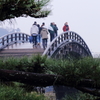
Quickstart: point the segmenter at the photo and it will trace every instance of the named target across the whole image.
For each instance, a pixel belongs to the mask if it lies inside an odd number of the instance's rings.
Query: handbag
[[[30,43],[33,42],[33,37],[31,36],[30,35],[29,40]]]
[[[37,36],[39,34],[33,33],[32,36]]]

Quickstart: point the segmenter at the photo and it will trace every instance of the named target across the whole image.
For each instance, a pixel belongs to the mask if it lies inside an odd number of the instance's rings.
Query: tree
[[[74,59],[67,60],[69,59],[64,60],[58,59],[47,59],[47,57],[39,55],[38,55],[31,58],[17,58],[19,59],[14,58],[2,59],[0,61],[0,80],[5,81],[11,82],[12,81],[19,82],[30,85],[43,87],[47,86],[56,85],[61,85],[66,86],[73,87],[86,93],[89,93],[93,95],[98,96],[100,97],[100,91],[99,93],[100,87],[100,59],[95,59],[90,57],[89,59],[87,56],[87,58],[72,60]]]
[[[34,86],[44,87],[54,85],[61,85],[65,86],[74,87],[79,90],[83,91],[83,92],[92,94],[92,95],[100,97],[100,91],[99,93],[100,85],[97,86],[97,85],[96,81],[95,81],[91,79],[84,79],[78,82],[80,83],[77,83],[77,81],[73,79],[70,81],[64,77],[60,75],[49,74],[35,73],[30,72],[18,71],[12,70],[0,69],[0,80],[4,81],[9,82],[13,81],[22,83]],[[77,77],[72,76],[75,78]]]
[[[100,96],[100,91],[99,93],[100,85],[96,83],[100,83],[100,82],[97,82],[97,80],[92,79],[91,75],[90,75],[87,80],[86,77],[82,77],[85,75],[83,72],[82,76],[79,74],[73,74],[71,73],[68,75],[69,74],[65,72],[68,70],[64,70],[64,71],[66,74],[66,76],[53,74],[54,75],[48,74],[36,73],[20,71],[9,70],[5,69],[5,70],[0,69],[0,79],[4,81],[15,81],[19,82],[36,86],[47,86],[55,84],[56,85],[63,85],[67,86],[74,87],[84,92],[85,92],[98,96]],[[48,4],[50,0],[3,0],[1,1],[0,2],[0,20],[3,21],[7,19],[9,19],[17,17],[26,17],[28,16],[36,18],[45,17],[47,17],[50,13],[51,11],[45,8]],[[92,67],[97,69],[97,67],[94,66]],[[94,72],[99,76],[96,71]],[[83,78],[80,80],[80,76]],[[36,66],[34,67],[38,68],[38,66]],[[69,66],[67,67],[71,68],[71,66]],[[72,72],[73,70],[73,65],[72,67]],[[100,69],[98,65],[99,71]],[[78,70],[77,66],[76,69],[77,70]],[[92,73],[94,70],[93,68]],[[63,70],[62,73],[63,75]],[[91,88],[93,89],[88,89]],[[59,70],[61,70],[60,68]],[[95,78],[97,78],[96,76]],[[41,66],[41,63],[40,64]],[[88,74],[87,75],[88,77]]]
[[[36,18],[45,17],[47,17],[50,13],[51,12],[47,7],[47,6],[50,1],[51,0],[0,0],[0,20],[3,21],[7,19],[9,19],[17,17],[26,17],[28,16]]]

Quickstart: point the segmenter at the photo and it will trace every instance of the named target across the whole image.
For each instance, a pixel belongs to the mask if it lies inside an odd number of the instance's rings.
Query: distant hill
[[[4,28],[0,28],[0,37],[1,37],[7,34],[17,32],[21,32],[21,30],[19,28],[15,29],[9,29],[11,28],[6,29]]]
[[[0,28],[0,37],[9,33],[6,29],[2,28]]]

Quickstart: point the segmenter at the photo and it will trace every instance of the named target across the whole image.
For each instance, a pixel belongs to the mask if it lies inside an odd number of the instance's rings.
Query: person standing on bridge
[[[69,31],[69,27],[68,22],[66,22],[63,27],[63,32],[68,31]]]
[[[38,35],[37,38],[38,45],[40,45],[41,41],[41,37],[40,32],[41,32],[41,28],[39,24],[37,24],[37,25],[39,29]]]
[[[36,23],[35,21],[30,30],[31,35],[33,38],[33,47],[35,45],[36,48],[37,46],[37,38],[39,31],[39,29],[37,25],[37,21]]]
[[[37,25],[39,29],[39,32],[37,38],[38,45],[40,45],[41,40],[41,36],[40,33],[43,28],[44,26],[45,28],[45,23],[43,22],[41,26],[38,24]]]
[[[50,25],[48,29],[48,30],[50,34],[50,41],[51,43],[54,38],[55,32],[54,33],[54,28],[52,27],[54,27],[53,23],[50,23]]]
[[[42,27],[40,28],[45,27],[45,23],[43,22],[41,26]]]
[[[43,49],[45,50],[47,46],[48,37],[48,33],[49,33],[46,27],[42,27],[40,34],[41,34],[42,40]]]
[[[54,33],[54,37],[57,37],[58,35],[58,31],[57,33],[58,29],[57,25],[53,22],[53,28],[55,35]]]

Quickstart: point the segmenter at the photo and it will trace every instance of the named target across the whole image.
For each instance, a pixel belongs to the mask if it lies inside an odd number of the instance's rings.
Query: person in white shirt
[[[30,33],[33,38],[33,47],[34,45],[37,46],[37,38],[39,31],[39,29],[36,22],[35,21],[30,30]]]

